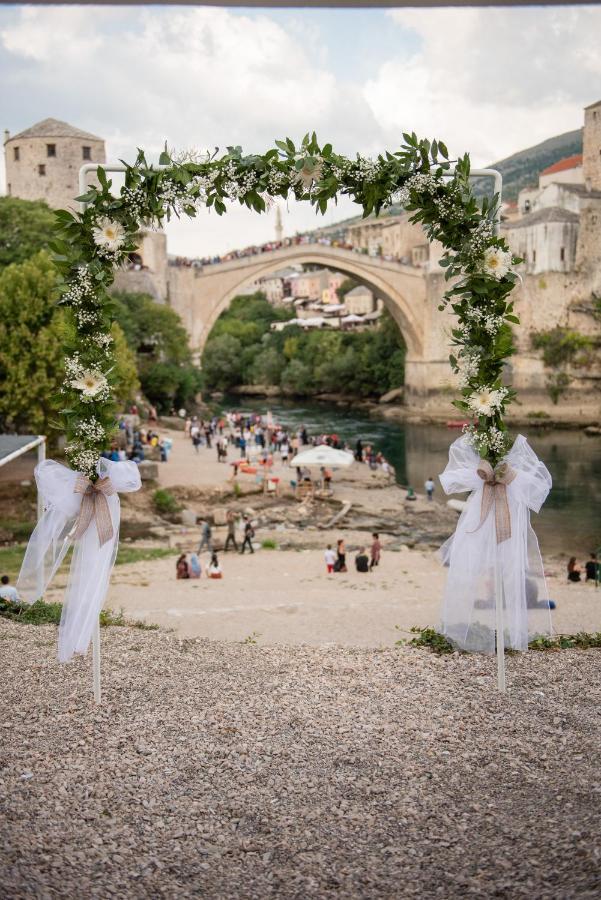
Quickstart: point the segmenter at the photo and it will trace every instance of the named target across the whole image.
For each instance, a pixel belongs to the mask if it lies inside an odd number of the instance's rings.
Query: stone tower
[[[11,137],[6,131],[4,143],[7,194],[26,200],[45,200],[51,208],[74,208],[74,198],[79,195],[78,176],[80,167],[87,162],[102,163],[106,161],[104,140],[74,127],[65,122],[50,117]]]
[[[585,119],[583,139],[583,175],[585,184],[589,190],[597,191],[601,190],[601,100],[585,108]]]

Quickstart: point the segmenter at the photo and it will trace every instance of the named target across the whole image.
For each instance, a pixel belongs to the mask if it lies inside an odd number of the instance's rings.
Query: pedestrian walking
[[[201,553],[206,546],[209,552],[212,552],[212,530],[208,521],[204,519],[201,522],[201,539],[196,553]]]
[[[429,476],[424,485],[426,492],[428,501],[432,501],[435,484],[431,476]]]
[[[235,514],[232,510],[229,510],[227,514],[227,535],[224,547],[224,552],[228,551],[230,543],[231,542],[235,551],[238,552],[238,547],[236,539],[235,528],[236,523]]]
[[[372,539],[370,565],[369,564],[370,571],[375,567],[379,565],[380,560],[381,556],[381,545],[378,533],[372,533]]]
[[[254,529],[250,520],[248,516],[244,516],[244,538],[241,549],[241,554],[244,554],[245,550],[247,546],[251,553],[254,554],[254,550],[252,544],[252,539],[255,535]]]

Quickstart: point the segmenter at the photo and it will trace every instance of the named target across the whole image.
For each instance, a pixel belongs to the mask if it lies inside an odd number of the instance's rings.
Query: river
[[[553,488],[540,514],[533,514],[532,520],[544,554],[576,555],[581,563],[588,553],[601,545],[601,438],[587,436],[580,430],[520,429],[527,437],[538,456],[545,462],[553,477]],[[430,474],[438,484],[436,477],[446,466],[449,445],[460,433],[444,426],[397,423],[372,418],[360,410],[355,412],[332,404],[302,400],[271,400],[269,406],[275,418],[291,426],[305,425],[311,434],[335,432],[353,444],[359,438],[370,442],[385,455],[395,468],[398,482],[404,485],[412,484],[419,493]],[[262,398],[225,397],[221,408],[265,413],[268,401]],[[435,495],[442,499],[442,489],[438,485]]]

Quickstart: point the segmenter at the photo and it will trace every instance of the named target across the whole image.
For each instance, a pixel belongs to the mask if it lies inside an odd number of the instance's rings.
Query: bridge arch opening
[[[406,345],[408,358],[420,359],[423,354],[423,336],[419,314],[420,310],[415,308],[415,298],[412,304],[397,286],[399,265],[395,263],[387,263],[349,251],[314,245],[303,245],[267,254],[270,259],[263,257],[238,260],[225,265],[207,266],[199,279],[198,302],[200,307],[204,306],[207,311],[205,315],[201,315],[192,338],[194,347],[201,353],[215,324],[223,312],[228,309],[233,299],[248,292],[248,287],[280,270],[290,263],[328,268],[346,276],[369,288],[375,297],[381,301],[396,323]],[[415,272],[404,277],[414,283],[410,286],[420,288],[423,295],[423,280],[415,278]],[[207,289],[211,302],[202,301],[203,285]],[[417,305],[423,299],[419,295]]]

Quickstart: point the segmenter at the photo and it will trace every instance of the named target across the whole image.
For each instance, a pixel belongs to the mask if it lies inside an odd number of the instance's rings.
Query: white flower
[[[476,415],[490,417],[499,409],[507,393],[507,388],[501,388],[494,390],[487,386],[483,386],[468,397],[467,402],[469,407]]]
[[[305,159],[301,169],[296,171],[294,178],[297,184],[307,190],[311,188],[312,184],[320,180],[322,176],[323,168],[323,161],[320,156],[315,158],[309,158]]]
[[[498,280],[500,280],[510,271],[511,267],[512,257],[510,251],[505,251],[498,247],[491,247],[484,254],[483,268],[484,272]]]
[[[125,240],[125,230],[119,222],[113,221],[107,218],[99,220],[93,230],[93,237],[94,241],[99,247],[103,247],[111,251],[116,251],[121,247]]]
[[[80,391],[84,397],[91,398],[95,397],[100,394],[106,392],[108,385],[106,377],[100,372],[96,370],[86,370],[81,373],[80,377],[74,379],[71,383],[72,387]]]

